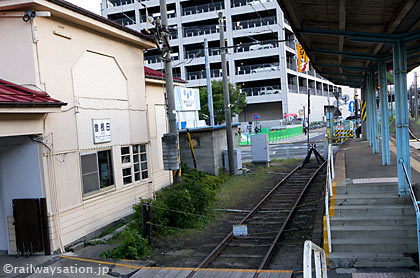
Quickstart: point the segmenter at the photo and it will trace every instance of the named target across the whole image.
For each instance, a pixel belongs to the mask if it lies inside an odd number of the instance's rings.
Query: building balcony
[[[184,16],[188,16],[192,15],[201,14],[199,15],[206,13],[220,10],[224,9],[224,2],[214,2],[212,3],[188,7],[182,9],[183,15]]]
[[[204,26],[196,27],[198,26],[190,27],[184,27],[183,32],[184,30],[183,35],[184,38],[195,37],[206,35],[214,34],[219,33],[219,29],[217,25],[202,25]]]
[[[280,94],[272,94],[270,95],[252,96],[247,96],[246,99],[247,104],[268,103],[273,102],[278,102],[282,101],[282,95]]]
[[[135,3],[135,0],[109,0],[107,1],[106,2],[107,8],[109,8],[132,4]]]
[[[204,70],[202,71],[198,71],[188,72],[187,75],[187,79],[188,81],[193,80],[206,79],[206,71]],[[220,69],[212,69],[211,71],[210,69],[210,74],[211,78],[215,78],[222,77],[222,70]]]
[[[162,58],[161,60],[162,55],[154,55],[150,56],[144,56],[144,63],[149,66],[155,64],[161,64],[162,60]],[[177,55],[173,55],[172,58],[173,61],[177,61],[179,60],[179,56]]]
[[[219,26],[215,25],[205,25],[201,27],[184,27],[183,36],[183,44],[185,45],[190,44],[194,44],[201,41],[201,43],[204,39],[204,36],[209,41],[219,40]]]
[[[130,18],[126,17],[126,18],[115,19],[111,20],[124,26],[136,25],[135,18]]]
[[[276,18],[275,16],[268,16],[270,17],[265,17],[261,18],[246,20],[233,22],[232,24],[233,26],[233,30],[240,30],[254,28],[265,26],[274,25],[277,23]]]
[[[280,79],[280,70],[278,64],[272,63],[274,64],[266,64],[250,65],[237,67],[236,71],[235,82],[242,82],[262,80],[273,79]]]
[[[294,40],[286,40],[285,43],[285,45],[291,49],[296,51],[296,44]]]
[[[242,1],[240,6],[235,6],[231,8],[231,15],[249,14],[257,12],[260,12],[268,10],[273,10],[273,13],[275,13],[274,9],[275,10],[278,4],[273,0],[268,1],[262,0],[262,4],[257,0],[256,1],[252,1],[245,4]]]
[[[295,84],[290,84],[289,82],[288,87],[288,91],[291,93],[296,93],[298,92],[297,85]]]
[[[280,85],[275,85],[273,86],[254,87],[252,88],[243,88],[242,91],[245,92],[248,97],[251,96],[263,96],[268,95],[281,94],[281,90]]]
[[[321,89],[316,89],[316,94],[322,96],[323,94]]]
[[[279,71],[279,65],[278,63],[274,63],[272,64],[261,64],[251,65],[241,66],[237,67],[236,74],[239,75],[254,74],[259,73],[274,72]]]
[[[271,2],[276,2],[273,0],[233,0],[231,6],[232,4],[232,8],[247,6],[252,5],[259,5],[263,4],[266,5]]]
[[[295,61],[291,62],[293,61],[287,61],[287,69],[294,70],[292,71],[297,71],[297,66]]]
[[[188,87],[199,87],[206,86],[207,83],[206,78],[206,73],[203,69],[203,71],[198,71],[188,72],[186,73],[188,84],[187,82]],[[211,71],[210,69],[211,79],[214,80],[218,80],[222,79],[222,70],[220,69],[212,69]]]
[[[279,56],[280,53],[278,47],[264,48],[250,50],[248,46],[248,49],[239,48],[235,49],[234,58],[235,60],[252,59],[258,57],[262,57]]]
[[[308,90],[309,89],[305,86],[299,86],[299,93],[302,94],[307,94]]]

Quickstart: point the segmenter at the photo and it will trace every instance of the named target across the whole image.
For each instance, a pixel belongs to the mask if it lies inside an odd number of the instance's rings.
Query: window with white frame
[[[113,165],[112,160],[111,150],[105,150],[101,151],[93,152],[81,154],[81,171],[82,179],[83,195],[88,196],[105,190],[114,185]]]
[[[144,144],[137,144],[135,145],[125,146],[121,147],[121,154],[122,170],[123,184],[125,185],[130,184],[137,181],[148,179],[149,175],[148,170],[147,158],[146,145]]]

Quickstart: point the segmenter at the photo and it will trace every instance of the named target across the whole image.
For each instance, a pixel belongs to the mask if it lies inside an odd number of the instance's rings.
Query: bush
[[[133,228],[128,228],[122,232],[121,236],[123,243],[117,247],[111,250],[104,251],[100,256],[104,258],[121,259],[125,259],[138,260],[144,258],[149,252],[149,245],[147,239],[143,238],[138,230]]]
[[[208,214],[208,210],[214,203],[216,195],[216,191],[224,181],[224,175],[212,176],[198,170],[184,169],[182,180],[180,183],[171,186],[160,191],[156,195],[156,200],[142,200],[142,202],[134,207],[135,211],[134,215],[137,226],[141,227],[141,222],[142,204],[146,202],[151,202],[153,210],[154,233],[165,234],[171,230],[163,228],[163,226],[168,226],[176,228],[191,228],[195,226],[198,221],[203,221],[206,217],[200,217]]]

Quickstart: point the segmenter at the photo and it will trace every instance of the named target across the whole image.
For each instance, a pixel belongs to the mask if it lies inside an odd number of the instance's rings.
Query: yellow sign
[[[362,106],[361,113],[361,119],[362,121],[366,121],[366,102],[363,100],[362,99],[361,106]]]
[[[309,61],[305,51],[299,42],[298,44],[297,42],[298,63],[298,72],[305,72],[309,71]]]

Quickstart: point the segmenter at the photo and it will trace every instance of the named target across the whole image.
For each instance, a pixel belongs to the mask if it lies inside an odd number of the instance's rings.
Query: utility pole
[[[419,120],[418,119],[418,98],[417,81],[417,72],[414,72],[414,98],[415,114],[415,121]]]
[[[210,125],[213,126],[215,125],[214,118],[213,105],[212,88],[211,79],[211,75],[209,61],[209,54],[208,41],[205,37],[204,41],[205,59],[206,80],[207,82],[208,105],[209,114],[210,120]]]
[[[308,93],[308,98],[307,103],[308,107],[307,108],[307,115],[308,113],[307,120],[307,146],[309,150],[310,147],[310,142],[309,144],[310,138],[310,134],[309,136],[310,130],[309,126],[310,120],[310,90],[308,87],[307,95]]]
[[[219,25],[220,41],[221,59],[222,65],[223,87],[224,102],[225,114],[226,130],[227,140],[228,153],[229,169],[229,173],[231,176],[235,175],[236,170],[235,169],[235,165],[233,143],[232,121],[231,116],[231,108],[229,96],[229,88],[227,75],[227,71],[226,54],[227,48],[225,47],[224,28],[224,24],[223,13],[219,11]]]
[[[167,97],[168,112],[169,126],[169,133],[176,136],[177,145],[178,149],[173,151],[177,153],[179,158],[179,142],[177,125],[176,118],[176,112],[174,91],[172,66],[171,51],[169,40],[170,30],[169,32],[168,24],[167,11],[166,0],[160,0],[161,27],[162,49],[162,59],[164,60],[165,68],[165,78]],[[178,162],[178,171],[174,171],[174,183],[180,182],[181,178],[179,174],[179,159]]]

